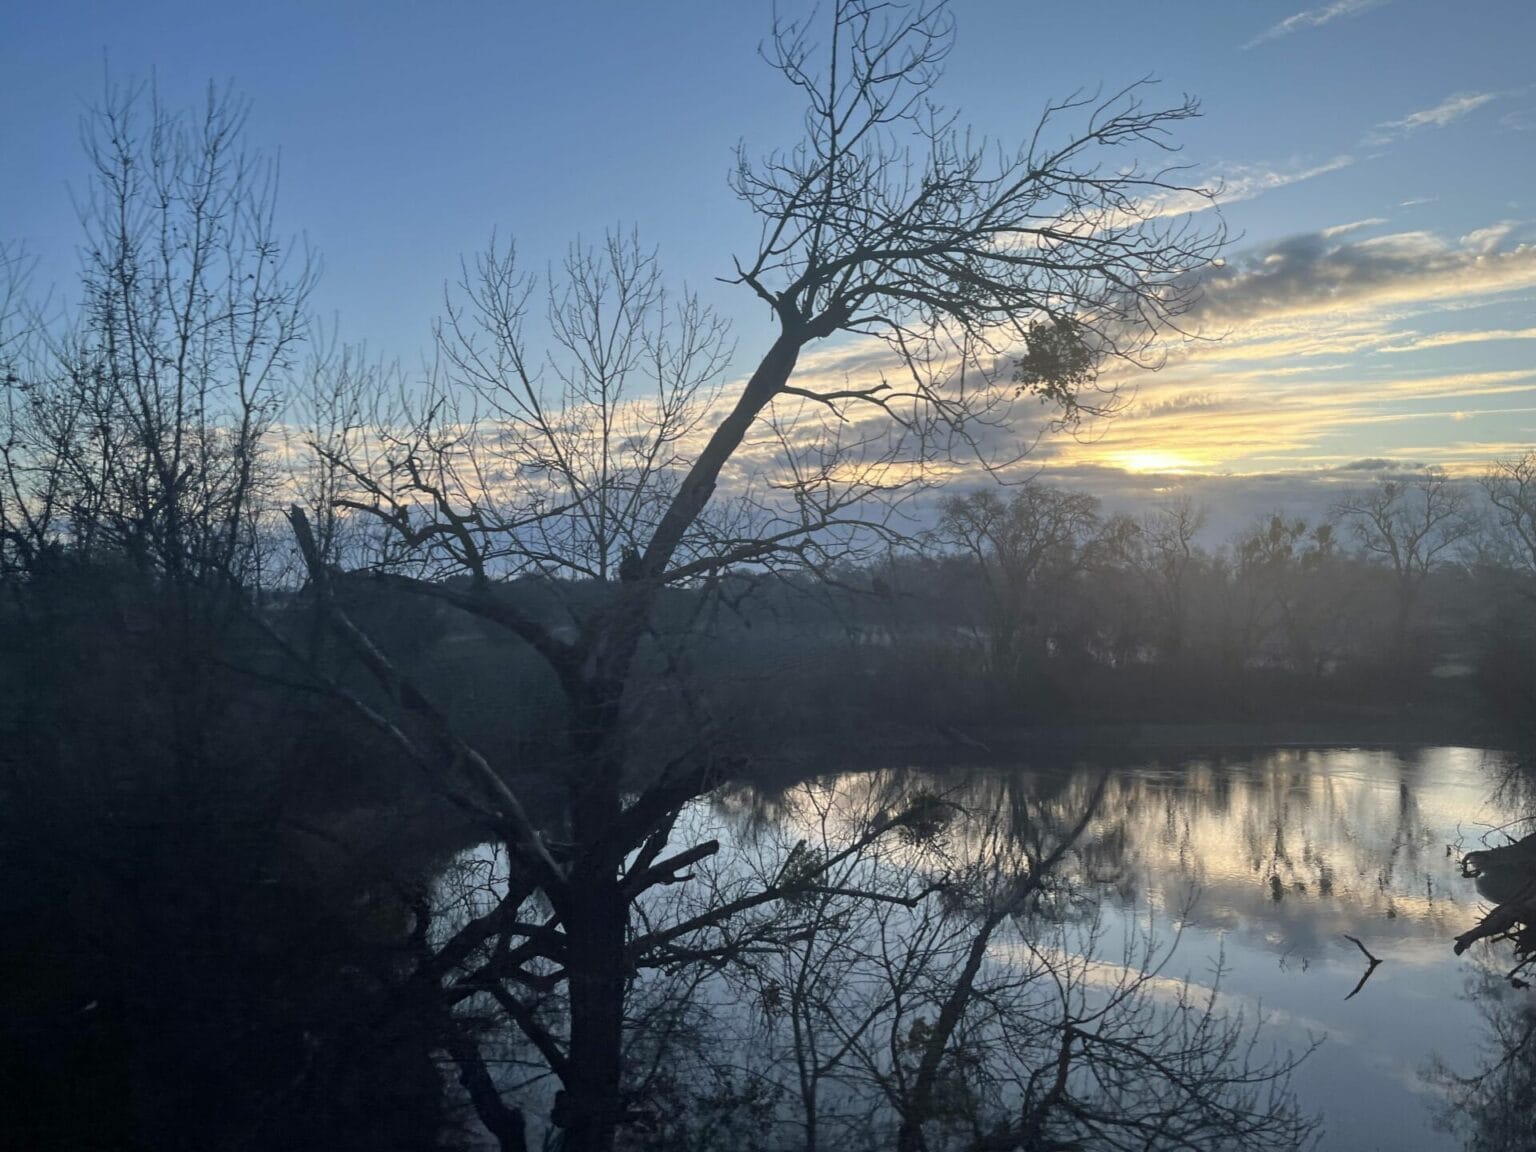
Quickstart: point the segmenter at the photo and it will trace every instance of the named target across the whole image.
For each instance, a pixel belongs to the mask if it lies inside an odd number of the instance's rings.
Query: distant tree
[[[1145,578],[1145,543],[1142,522],[1122,511],[1106,518],[1085,551],[1085,610],[1091,615],[1085,631],[1090,635],[1088,646],[1098,658],[1116,669],[1141,660],[1156,646],[1154,592]]]
[[[1536,450],[1515,459],[1497,460],[1479,482],[1492,508],[1495,527],[1515,562],[1532,575],[1536,575]]]
[[[1042,646],[1061,605],[1050,600],[1052,592],[1081,569],[1089,541],[1099,525],[1097,498],[1084,494],[1065,491],[1031,481],[1012,490],[1005,500],[1001,493],[985,489],[944,499],[935,539],[969,559],[978,573],[986,610],[986,644],[991,672],[1010,684],[1016,680],[1031,643]]]
[[[1182,495],[1145,516],[1141,525],[1142,561],[1156,595],[1161,625],[1161,644],[1166,655],[1175,656],[1183,651],[1189,639],[1192,582],[1202,558],[1194,540],[1208,519],[1208,513],[1187,495]]]
[[[1233,543],[1233,579],[1237,585],[1243,619],[1239,649],[1244,657],[1253,656],[1269,642],[1275,655],[1301,671],[1317,673],[1340,639],[1331,609],[1338,603],[1337,590],[1326,589],[1320,580],[1334,558],[1336,541],[1333,525],[1325,523],[1309,528],[1304,520],[1273,513],[1239,535]]]
[[[1483,701],[1489,713],[1511,736],[1528,746],[1536,736],[1536,598],[1536,452],[1496,461],[1478,481],[1486,502],[1474,542],[1476,562],[1471,574],[1477,585],[1476,595],[1466,598],[1477,605],[1476,634],[1480,635],[1477,669]]]
[[[1435,565],[1449,560],[1457,546],[1472,536],[1474,526],[1465,489],[1439,469],[1430,469],[1414,480],[1384,479],[1368,490],[1351,494],[1334,504],[1332,515],[1350,528],[1364,553],[1386,566],[1392,575],[1394,611],[1391,644],[1392,656],[1400,662],[1408,655],[1411,629],[1424,585]]]

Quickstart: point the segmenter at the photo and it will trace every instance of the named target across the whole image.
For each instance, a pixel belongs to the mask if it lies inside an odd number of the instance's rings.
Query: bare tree
[[[1142,524],[1141,539],[1144,545],[1142,559],[1155,587],[1162,617],[1162,641],[1165,653],[1174,656],[1182,652],[1188,640],[1191,585],[1200,558],[1194,540],[1207,521],[1207,510],[1196,505],[1189,495],[1182,495],[1148,515]]]
[[[1413,481],[1383,480],[1372,489],[1345,497],[1332,508],[1333,516],[1349,525],[1364,552],[1387,565],[1393,577],[1394,603],[1392,653],[1399,661],[1407,655],[1410,632],[1419,598],[1431,570],[1474,532],[1465,489],[1439,469],[1430,469]]]
[[[600,248],[573,247],[551,285],[543,318],[551,348],[541,354],[524,330],[537,280],[518,270],[513,249],[495,245],[465,273],[459,299],[450,298],[448,316],[439,327],[439,344],[455,384],[473,395],[497,442],[476,441],[462,457],[479,467],[498,466],[511,473],[503,479],[478,473],[459,479],[459,490],[471,503],[499,490],[516,499],[518,508],[545,512],[514,537],[513,558],[551,574],[604,581],[619,578],[626,556],[638,554],[673,494],[676,476],[693,464],[687,445],[715,398],[730,351],[723,323],[691,295],[669,296],[654,257],[633,237],[610,236]]]
[[[982,490],[944,500],[936,537],[973,561],[980,573],[983,596],[988,609],[988,648],[993,674],[1013,681],[1019,672],[1025,643],[1031,638],[1045,640],[1053,606],[1047,600],[1054,587],[1068,581],[1087,560],[1086,548],[1098,525],[1098,500],[1085,494],[1063,491],[1032,481],[1015,489],[1006,501],[996,492]]]
[[[1334,527],[1326,522],[1309,529],[1303,519],[1286,517],[1277,512],[1261,519],[1234,540],[1232,581],[1242,622],[1237,631],[1237,652],[1240,659],[1263,653],[1271,659],[1282,658],[1301,671],[1319,674],[1342,640],[1345,630],[1338,600],[1323,585],[1334,556]],[[1333,582],[1338,583],[1338,572],[1332,572]]]
[[[290,252],[275,230],[276,168],[244,150],[245,104],[214,88],[194,114],[181,114],[163,105],[152,85],[110,86],[81,124],[91,181],[76,202],[83,232],[78,300],[57,318],[35,306],[21,315],[29,330],[15,351],[7,335],[0,427],[0,567],[30,577],[58,574],[66,563],[117,602],[128,631],[156,633],[149,673],[176,705],[167,711],[164,732],[185,828],[193,825],[193,797],[206,787],[212,742],[206,738],[229,701],[229,685],[207,671],[261,575],[261,525],[278,482],[267,439],[295,353],[307,334],[307,300],[315,272],[302,251]]]
[[[7,480],[13,544],[22,519],[33,546],[53,540],[84,552],[114,554],[177,582],[243,580],[255,563],[255,525],[270,474],[264,467],[265,437],[279,405],[294,352],[307,335],[307,298],[316,273],[303,251],[291,252],[275,230],[276,166],[243,150],[246,105],[229,93],[210,88],[201,110],[189,116],[166,108],[152,86],[109,87],[103,101],[82,123],[92,182],[78,205],[84,236],[79,317],[64,333],[55,332],[21,384],[25,399],[11,402]]]
[[[289,491],[307,511],[320,554],[328,565],[359,564],[371,559],[380,533],[365,519],[347,515],[347,501],[357,493],[349,464],[359,455],[370,456],[379,405],[400,392],[402,379],[397,367],[369,357],[366,347],[344,345],[332,339],[312,342],[299,385],[287,400],[277,438],[287,471]]]
[[[0,575],[32,567],[38,549],[47,536],[46,526],[52,522],[55,493],[54,485],[32,474],[31,448],[35,402],[31,396],[38,320],[28,301],[28,284],[32,263],[18,244],[0,243]]]
[[[1528,452],[1519,459],[1497,460],[1479,482],[1493,510],[1496,526],[1516,557],[1516,564],[1536,575],[1536,452]]]
[[[1207,196],[1168,166],[1142,167],[1134,151],[1167,152],[1170,132],[1198,111],[1192,100],[1150,109],[1139,85],[1102,100],[1076,97],[1050,108],[1022,146],[1009,150],[971,139],[929,101],[951,40],[945,6],[837,0],[825,14],[819,45],[811,23],[779,23],[764,55],[806,99],[804,140],[759,162],[742,153],[732,185],[763,223],[757,252],[737,262],[735,279],[770,307],[779,331],[744,383],[707,404],[724,370],[718,326],[686,296],[673,304],[661,293],[648,256],[624,241],[572,253],[546,314],[557,355],[539,356],[522,328],[531,291],[506,249],[495,248],[471,268],[442,328],[443,370],[424,401],[375,432],[372,451],[348,451],[352,510],[371,516],[390,534],[398,583],[506,629],[542,656],[565,697],[564,814],[557,834],[539,829],[506,779],[453,729],[429,692],[396,669],[341,610],[306,515],[292,517],[316,589],[341,636],[415,728],[354,701],[435,776],[474,801],[508,847],[519,877],[506,899],[472,928],[497,944],[483,981],[501,981],[505,1008],[564,1084],[556,1116],[571,1149],[607,1149],[628,1114],[622,1056],[636,901],[715,851],[708,841],[668,851],[678,810],[721,778],[705,717],[694,740],[658,766],[635,761],[639,661],[662,590],[742,564],[805,556],[860,531],[882,531],[884,498],[930,480],[929,465],[959,447],[995,465],[1019,454],[992,444],[1021,401],[1065,421],[1095,404],[1092,369],[1107,356],[1155,363],[1155,345],[1193,301],[1191,272],[1214,258],[1223,236],[1176,213],[1170,197]],[[795,377],[802,351],[841,333],[879,337],[893,360],[888,380],[827,386]],[[535,616],[492,587],[496,576],[531,569],[592,577],[594,584],[563,625]],[[508,988],[565,988],[569,1034],[553,1037]],[[716,921],[783,894],[773,885],[708,913]],[[751,472],[744,446],[778,451],[773,469]],[[551,910],[535,923],[517,911],[537,892]],[[728,508],[715,495],[729,483],[748,498]],[[466,573],[468,585],[410,578],[426,574]]]

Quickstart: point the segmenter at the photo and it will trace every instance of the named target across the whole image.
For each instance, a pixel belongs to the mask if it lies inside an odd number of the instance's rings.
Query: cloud
[[[1215,167],[1202,176],[1202,184],[1215,190],[1215,198],[1193,191],[1174,192],[1138,205],[1135,218],[1146,216],[1168,218],[1253,199],[1266,192],[1304,181],[1342,169],[1354,163],[1354,156],[1341,154],[1319,164],[1287,167],[1264,165],[1229,164]]]
[[[1513,221],[1502,221],[1497,224],[1474,230],[1463,236],[1460,242],[1463,246],[1484,254],[1494,252],[1514,232],[1518,225]]]
[[[1217,174],[1222,189],[1218,199],[1221,203],[1230,203],[1254,198],[1267,191],[1297,183],[1347,167],[1355,161],[1351,155],[1343,154],[1317,165],[1289,170],[1261,167],[1235,166]]]
[[[1492,329],[1447,331],[1421,336],[1416,335],[1404,342],[1384,345],[1378,350],[1393,353],[1425,350],[1459,345],[1497,341],[1536,340],[1536,327],[1517,329]]]
[[[1378,124],[1365,138],[1364,142],[1371,146],[1379,146],[1402,138],[1424,127],[1442,127],[1462,118],[1497,98],[1495,93],[1481,92],[1470,92],[1451,95],[1434,107],[1415,112],[1403,118]]]
[[[1408,462],[1382,457],[1360,459],[1334,466],[1330,471],[1341,473],[1377,473],[1387,471],[1422,471],[1425,466],[1422,462]]]
[[[1066,470],[1087,465],[1157,472],[1156,460],[1178,461],[1205,474],[1361,468],[1359,461],[1376,458],[1436,463],[1457,474],[1476,473],[1499,451],[1497,443],[1536,431],[1536,374],[1512,342],[1536,339],[1536,330],[1519,324],[1521,292],[1536,288],[1536,249],[1501,224],[1452,238],[1417,230],[1361,239],[1354,229],[1324,229],[1237,254],[1227,266],[1202,275],[1205,293],[1192,318],[1207,337],[1173,348],[1162,372],[1152,375],[1109,369],[1136,398],[1089,443],[1062,443],[1050,454],[1049,467]],[[1493,306],[1516,323],[1458,323],[1455,317]],[[1431,360],[1420,353],[1440,346],[1488,345],[1454,359]]]
[[[1308,516],[1342,486],[1437,465],[1456,476],[1475,476],[1525,435],[1536,441],[1536,373],[1519,342],[1536,339],[1523,300],[1536,297],[1536,249],[1530,224],[1497,221],[1448,236],[1419,228],[1380,232],[1388,221],[1375,217],[1344,222],[1233,254],[1226,266],[1189,274],[1204,292],[1188,320],[1203,337],[1171,345],[1164,370],[1149,374],[1115,362],[1105,366],[1102,383],[1120,388],[1126,402],[1116,418],[1083,426],[1078,435],[1046,435],[1049,413],[1023,403],[995,422],[973,426],[974,442],[928,466],[928,477],[963,485],[983,477],[974,460],[1011,460],[1030,449],[1012,475],[1042,472],[1054,483],[1091,490],[1109,504],[1163,498],[1171,487],[1195,491],[1222,505],[1216,539],[1282,504]],[[813,469],[827,441],[855,446],[854,458],[882,468],[893,427],[887,414],[855,405],[840,418],[797,398],[786,398],[779,411],[786,438],[755,426],[722,479],[723,490],[751,491],[770,504],[792,458]],[[806,350],[795,383],[810,389],[856,389],[884,381],[905,392],[912,379],[880,341],[849,339]],[[1268,180],[1248,179],[1245,192],[1282,182],[1276,169]],[[1460,345],[1467,354],[1432,355],[1429,350]]]
[[[1150,400],[1139,403],[1136,407],[1137,413],[1143,417],[1169,414],[1208,411],[1221,406],[1224,402],[1222,398],[1210,392],[1182,393],[1163,400]]]
[[[1204,547],[1217,548],[1229,542],[1236,534],[1274,513],[1315,523],[1325,518],[1343,489],[1365,482],[1378,473],[1340,473],[1321,468],[1240,475],[1212,475],[1148,472],[1098,465],[1048,466],[1040,472],[1043,482],[1097,496],[1105,513],[1124,512],[1138,517],[1165,505],[1172,496],[1184,495],[1209,514],[1198,539]]]
[[[1195,313],[1199,320],[1216,329],[1242,321],[1408,302],[1446,301],[1536,287],[1536,245],[1498,246],[1509,234],[1503,231],[1490,248],[1488,230],[1479,230],[1454,246],[1429,231],[1402,232],[1349,243],[1336,243],[1321,232],[1292,236],[1260,251],[1201,272],[1204,296]]]
[[[1373,217],[1324,228],[1319,234],[1325,238],[1331,238],[1361,229],[1383,225],[1388,223],[1387,219],[1380,217]]]
[[[1421,229],[1362,236],[1375,220],[1330,227],[1243,252],[1198,277],[1204,294],[1188,320],[1207,337],[1171,346],[1164,370],[1151,375],[1114,362],[1106,366],[1100,383],[1119,388],[1126,402],[1116,418],[1083,426],[1077,436],[1047,435],[1044,414],[1024,404],[1005,421],[976,428],[975,450],[986,459],[1006,459],[1034,444],[1022,467],[1069,471],[1090,466],[1166,477],[1176,470],[1246,473],[1299,469],[1326,470],[1375,457],[1431,461],[1456,472],[1483,468],[1491,455],[1475,445],[1522,435],[1536,402],[1536,371],[1518,357],[1518,341],[1536,339],[1536,331],[1515,322],[1458,323],[1453,317],[1490,305],[1519,316],[1517,291],[1536,290],[1536,250],[1513,225],[1498,223],[1449,238]],[[887,347],[870,341],[817,349],[801,359],[801,387],[864,387],[884,377],[899,387],[905,382]],[[759,435],[744,445],[740,461],[761,475],[771,473],[784,445]],[[849,423],[836,425],[844,436],[875,436],[884,424],[882,413],[849,412]],[[1418,358],[1426,349],[1483,343],[1491,347],[1453,361]],[[808,439],[829,429],[818,424],[802,429]]]
[[[1296,13],[1273,25],[1249,41],[1242,45],[1243,50],[1249,50],[1261,44],[1288,36],[1297,31],[1323,26],[1341,17],[1357,15],[1389,2],[1389,0],[1335,0],[1334,3]]]
[[[1495,98],[1493,93],[1463,93],[1451,96],[1435,107],[1412,114],[1402,120],[1385,125],[1389,127],[1401,127],[1410,131],[1427,126],[1441,127],[1472,112]]]
[[[1522,132],[1536,130],[1536,108],[1520,108],[1506,113],[1501,117],[1499,122],[1501,126],[1511,131]]]

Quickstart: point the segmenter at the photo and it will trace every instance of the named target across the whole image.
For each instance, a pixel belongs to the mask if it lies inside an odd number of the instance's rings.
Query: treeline
[[[851,706],[872,723],[991,726],[1267,720],[1408,721],[1419,732],[1428,712],[1449,732],[1519,735],[1536,709],[1536,486],[1536,453],[1498,466],[1476,486],[1430,472],[1346,495],[1319,521],[1272,513],[1218,548],[1201,541],[1206,512],[1185,498],[1138,517],[1103,513],[1094,497],[1040,484],[981,490],[945,500],[938,526],[902,552],[875,564],[836,570],[831,581],[734,579],[711,591],[710,627],[731,634],[730,662],[737,670],[773,678],[776,689],[795,697],[802,676],[813,682],[795,704],[836,730]],[[729,669],[715,663],[703,681],[728,679]]]

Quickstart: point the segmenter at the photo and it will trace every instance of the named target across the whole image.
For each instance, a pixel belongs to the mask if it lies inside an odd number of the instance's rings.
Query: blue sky
[[[980,131],[1014,144],[1050,98],[1156,75],[1170,102],[1186,91],[1201,97],[1206,115],[1179,134],[1197,177],[1225,181],[1224,213],[1236,237],[1203,319],[1224,340],[1175,351],[1162,373],[1126,380],[1132,400],[1120,417],[1082,440],[1051,441],[1038,457],[1051,471],[1106,486],[1116,476],[1226,477],[1228,487],[1279,477],[1360,477],[1359,462],[1437,463],[1465,473],[1536,443],[1536,9],[1528,0],[1451,4],[1433,0],[1209,0],[1053,4],[952,0],[959,33],[939,95]],[[714,282],[754,246],[757,225],[724,183],[738,140],[755,152],[795,142],[800,111],[791,91],[754,53],[770,27],[771,5],[753,0],[533,3],[504,0],[216,3],[58,1],[7,6],[0,27],[0,239],[22,242],[39,260],[38,278],[68,296],[78,232],[69,193],[84,186],[77,123],[109,69],[120,80],[154,75],[169,104],[192,102],[212,78],[251,97],[250,142],[282,153],[281,224],[307,237],[325,263],[316,305],[339,319],[341,335],[413,365],[426,350],[446,279],[498,229],[535,268],[561,256],[570,240],[633,225],[667,268],[734,320],[742,373],[769,331],[749,292]]]

